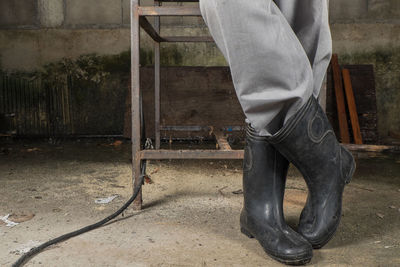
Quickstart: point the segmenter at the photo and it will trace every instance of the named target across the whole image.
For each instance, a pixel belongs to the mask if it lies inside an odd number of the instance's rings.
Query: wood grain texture
[[[352,86],[351,82],[350,73],[348,69],[343,69],[342,72],[344,84],[349,113],[352,127],[354,142],[356,144],[363,144],[360,128],[359,124],[358,117],[357,109]]]
[[[229,67],[161,67],[161,78],[160,106],[161,112],[160,121],[162,126],[215,126],[215,130],[219,127],[240,126],[245,126],[245,117],[237,98],[232,82]],[[154,138],[154,67],[143,67],[141,70],[141,88],[143,99],[144,116],[146,123],[146,136]],[[181,131],[177,132],[173,132],[161,130],[161,138],[169,138],[171,133],[172,137],[185,138],[203,138],[207,137],[212,139],[208,131],[190,132]],[[130,122],[129,113],[126,112],[124,132],[124,137],[129,137]],[[130,102],[126,101],[127,109],[130,109]]]
[[[348,69],[350,73],[350,77],[354,94],[355,101],[357,105],[358,118],[361,132],[362,139],[364,144],[381,144],[379,137],[377,125],[378,121],[377,114],[377,110],[374,73],[373,65],[344,65],[341,67]],[[327,108],[326,112],[328,117],[331,122],[336,134],[339,135],[338,119],[337,114],[337,109],[335,99],[335,94],[333,84],[333,78],[332,71],[329,69],[327,77]]]
[[[347,119],[345,104],[345,99],[343,91],[343,84],[341,72],[340,67],[338,61],[338,55],[334,54],[331,61],[333,76],[335,92],[337,109],[339,125],[340,135],[340,139],[342,143],[350,143],[350,138]]]

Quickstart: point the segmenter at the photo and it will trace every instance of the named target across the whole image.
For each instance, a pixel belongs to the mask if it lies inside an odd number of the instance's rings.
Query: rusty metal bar
[[[141,153],[141,158],[144,159],[160,160],[161,159],[243,159],[244,151],[242,150],[142,150]]]
[[[142,150],[140,153],[140,157],[143,159],[159,160],[164,159],[243,159],[244,154],[244,150]],[[365,145],[345,144],[344,146],[348,148],[352,152],[392,152],[400,153],[400,147],[388,146]]]
[[[139,55],[140,37],[139,14],[139,0],[131,0],[131,109],[132,131],[131,135],[132,145],[132,168],[133,190],[139,186],[140,186],[139,181],[141,169],[141,157],[140,153],[141,145],[141,134],[140,111],[140,73],[139,68],[140,64]],[[142,192],[139,192],[138,196],[134,202],[134,208],[141,209],[142,203]]]
[[[222,150],[227,151],[231,151],[232,149],[227,139],[222,131],[214,131],[213,133],[215,136],[217,143],[219,149]]]
[[[146,17],[140,17],[139,19],[140,25],[151,38],[156,42],[161,42],[165,41],[159,34],[157,30],[153,28],[153,27],[147,19]]]
[[[169,7],[149,6],[140,6],[139,9],[139,16],[201,16],[201,13],[199,7],[187,7],[183,6],[177,7]]]
[[[204,131],[211,131],[212,127],[214,129],[213,127],[207,126],[160,126],[160,129],[164,131],[185,131],[189,132]],[[242,126],[226,126],[228,127],[224,127],[220,128],[220,130],[232,132],[236,131],[244,131],[246,127]]]
[[[161,126],[160,129],[164,131],[185,131],[189,132],[204,131],[210,131],[211,128],[208,126]]]
[[[160,149],[160,142],[161,137],[160,128],[161,107],[160,104],[160,89],[161,85],[160,78],[161,73],[160,72],[160,43],[156,42],[154,46],[154,52],[155,80],[155,147],[156,149]],[[158,35],[160,31],[160,17],[156,15],[155,20],[155,30],[157,34]],[[155,1],[154,4],[157,5],[161,5],[160,1]]]
[[[146,18],[147,17],[140,17],[139,22],[140,20],[140,25],[145,31],[154,41],[159,43],[160,42],[212,42],[214,41],[212,37],[208,36],[177,36],[161,37],[159,34],[159,24],[153,28],[153,27],[150,23]],[[156,20],[157,20],[157,16],[158,18],[160,17],[156,15]]]
[[[171,36],[169,37],[162,37],[163,41],[161,42],[214,42],[213,38],[210,36]]]
[[[157,2],[199,2],[199,0],[160,0]]]

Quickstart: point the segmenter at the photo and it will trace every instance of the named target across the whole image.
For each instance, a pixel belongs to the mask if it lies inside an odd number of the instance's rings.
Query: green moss
[[[103,64],[103,66],[104,70],[111,73],[116,72],[129,72],[130,68],[130,64],[131,60],[130,55],[130,51],[127,51],[117,55],[113,55],[101,56],[101,64]]]
[[[161,65],[166,66],[178,66],[182,65],[184,56],[178,46],[179,45],[173,44],[169,44],[161,47],[161,52],[160,50],[161,57],[160,62],[161,60]]]
[[[72,77],[74,90],[78,90],[76,97],[78,102],[82,94],[82,100],[86,98],[85,91],[97,86],[98,90],[111,90],[106,84],[110,84],[111,79],[117,82],[112,86],[127,87],[126,82],[129,78],[130,64],[130,51],[126,51],[117,55],[104,55],[100,56],[95,54],[83,55],[76,59],[65,59],[46,65],[40,70],[30,73],[18,73],[18,75],[32,79],[39,76],[50,86],[60,85],[67,83],[67,76]],[[394,48],[392,49],[383,49],[368,53],[363,53],[341,54],[339,58],[341,64],[374,64],[377,96],[378,116],[379,131],[381,138],[387,136],[389,131],[400,132],[400,48]],[[226,64],[222,56],[215,48],[212,44],[204,44],[204,46],[187,44],[162,44],[161,49],[161,65],[165,66],[200,65],[213,66]],[[144,46],[140,50],[140,62],[141,66],[148,66],[154,64],[154,54],[152,46]]]
[[[140,48],[140,65],[142,66],[146,66],[153,65],[154,63],[154,55],[152,50]]]

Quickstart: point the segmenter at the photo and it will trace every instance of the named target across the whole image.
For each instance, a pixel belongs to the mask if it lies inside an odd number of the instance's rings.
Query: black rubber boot
[[[285,222],[283,212],[283,202],[288,162],[275,148],[268,143],[266,137],[259,137],[248,128],[246,136],[246,142],[243,169],[243,180],[244,206],[240,218],[241,232],[251,238],[255,237],[264,249],[266,253],[276,260],[286,264],[295,265],[300,265],[308,263],[312,257],[312,247],[303,237],[288,226]]]
[[[303,236],[309,241],[314,248],[320,248],[326,244],[333,236],[338,227],[341,218],[342,204],[342,196],[345,184],[349,183],[355,170],[355,162],[351,153],[338,142],[326,115],[314,97],[311,97],[309,101],[305,104],[297,114],[291,118],[280,131],[268,139],[270,143],[274,145],[276,149],[298,168],[303,175],[307,184],[309,191],[306,204],[301,214],[298,231]]]

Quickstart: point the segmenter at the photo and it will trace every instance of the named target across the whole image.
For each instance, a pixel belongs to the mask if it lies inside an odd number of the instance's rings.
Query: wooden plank
[[[333,74],[334,84],[336,99],[337,108],[339,124],[340,136],[342,143],[350,143],[349,129],[348,128],[346,111],[345,106],[345,102],[343,90],[343,86],[342,77],[337,54],[333,54],[331,62]]]
[[[162,126],[172,125],[185,126],[202,126],[213,125],[219,129],[232,126],[245,126],[245,117],[236,96],[231,77],[229,67],[161,67],[161,96],[160,107],[162,111],[160,122]],[[141,67],[141,86],[143,94],[143,103],[147,137],[154,138],[154,108],[155,103],[154,98],[154,67]],[[171,133],[175,138],[196,138],[198,137],[209,138],[208,129],[192,133],[190,129],[177,132],[174,127],[174,133],[165,132],[166,128],[161,128],[161,138],[169,138]],[[243,135],[236,132],[235,135]],[[130,125],[126,125],[128,129]]]
[[[369,152],[380,153],[399,154],[400,152],[400,147],[398,146],[377,145],[368,145],[362,144],[364,145],[354,144],[344,144],[344,146],[352,152]]]
[[[352,86],[350,77],[350,73],[348,69],[343,69],[342,71],[346,96],[352,127],[353,132],[354,142],[356,144],[363,144],[360,128],[359,123],[357,109],[355,101],[354,94]]]
[[[374,70],[373,65],[344,65],[343,67],[349,70],[354,95],[357,106],[358,117],[363,141],[363,143],[376,144],[380,142],[379,138],[378,129],[378,119],[376,99],[375,80]]]
[[[226,137],[222,131],[216,130],[217,131],[213,131],[213,135],[214,134],[217,141],[217,148],[221,150],[226,150],[224,151],[232,150],[232,149]]]
[[[139,7],[139,15],[142,16],[201,16],[200,8],[198,7],[187,7],[183,6],[175,7],[169,7],[149,6],[143,6]]]
[[[377,126],[377,108],[376,101],[375,82],[373,65],[368,64],[364,65],[343,65],[342,67],[349,70],[355,101],[357,105],[357,111],[363,144],[379,144],[380,142]],[[334,93],[333,80],[332,71],[328,71],[327,94],[327,108],[326,112],[328,117],[331,122],[337,136],[340,136],[338,123],[336,103]]]
[[[161,138],[169,138],[171,134],[175,138],[203,138],[210,139],[209,128],[207,127],[199,129],[194,132],[193,126],[202,126],[213,125],[220,129],[225,129],[225,131],[233,131],[235,137],[243,137],[243,133],[239,127],[245,128],[245,117],[236,96],[231,77],[229,67],[186,67],[161,67],[160,108],[162,112],[160,117],[161,129]],[[143,94],[143,100],[144,114],[146,125],[146,136],[150,138],[154,138],[155,126],[155,120],[154,67],[141,67],[141,91]],[[130,139],[130,120],[128,116],[126,120],[124,136]],[[130,110],[130,100],[126,108]],[[175,126],[184,126],[181,130]]]

